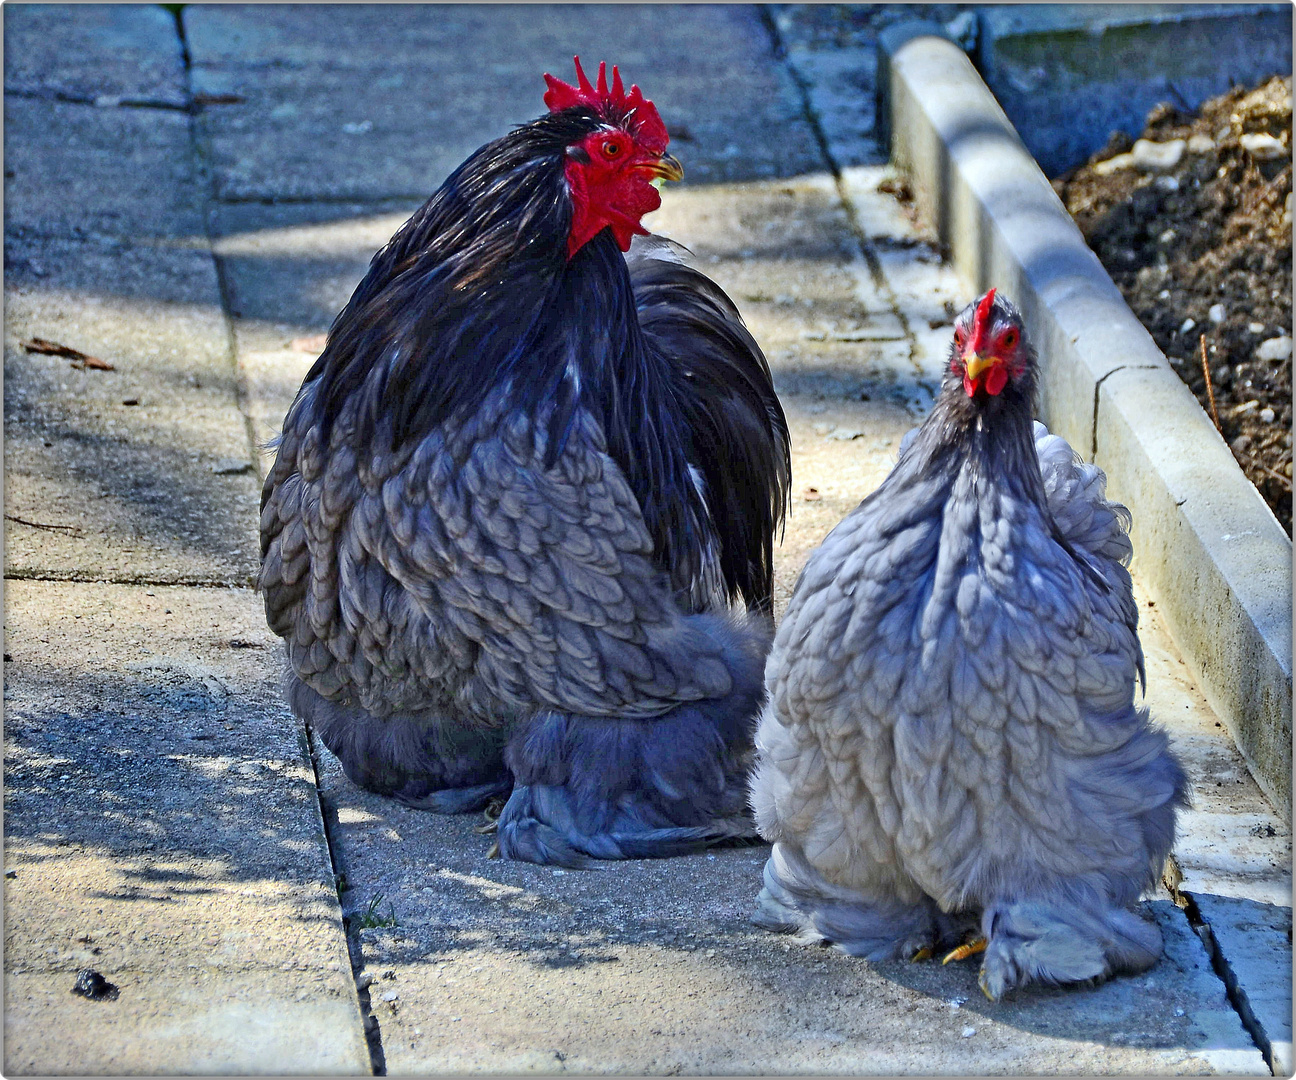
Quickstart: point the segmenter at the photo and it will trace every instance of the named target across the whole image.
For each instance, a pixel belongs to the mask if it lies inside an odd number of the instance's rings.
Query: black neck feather
[[[374,258],[367,275],[331,328],[328,345],[306,381],[318,380],[314,399],[325,439],[363,447],[390,441],[394,450],[417,441],[436,427],[473,414],[491,393],[504,387],[509,408],[547,419],[547,467],[552,465],[569,437],[577,408],[585,408],[603,427],[608,450],[635,491],[662,565],[697,564],[705,513],[690,478],[688,434],[673,403],[670,376],[643,340],[625,260],[606,228],[568,261],[566,247],[572,214],[563,171],[565,148],[598,120],[573,109],[523,126],[472,155]]]

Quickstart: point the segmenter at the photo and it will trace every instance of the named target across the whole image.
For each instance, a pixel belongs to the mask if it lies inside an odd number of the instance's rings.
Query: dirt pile
[[[1054,181],[1054,187],[1129,304],[1208,412],[1212,409],[1200,354],[1203,336],[1219,424],[1240,465],[1290,534],[1292,455],[1291,369],[1292,253],[1291,194],[1292,80],[1276,77],[1256,89],[1237,88],[1204,104],[1195,115],[1164,104],[1149,114],[1146,130],[1137,142],[1119,133],[1084,166]]]

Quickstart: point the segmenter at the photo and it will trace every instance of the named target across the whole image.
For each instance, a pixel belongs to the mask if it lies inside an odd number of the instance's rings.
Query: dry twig
[[[1230,447],[1233,451],[1235,458],[1239,459],[1239,464],[1247,464],[1261,471],[1281,483],[1289,491],[1293,489],[1291,479],[1271,468],[1250,454]]]
[[[1205,335],[1199,335],[1201,361],[1210,408],[1210,413],[1215,426],[1222,436],[1223,433],[1218,414],[1211,378],[1211,374],[1208,361]]]
[[[72,360],[75,367],[103,370],[116,370],[112,363],[90,355],[72,347],[67,346],[38,337],[34,337],[21,343],[27,352],[64,357]]]
[[[10,521],[37,529],[63,533],[75,537],[81,537],[85,534],[80,528],[73,526],[35,522],[10,514],[5,514],[4,519]]]

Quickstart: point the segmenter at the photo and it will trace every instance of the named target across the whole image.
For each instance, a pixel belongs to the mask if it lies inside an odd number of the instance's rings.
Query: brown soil
[[[1162,104],[1149,115],[1143,138],[1158,143],[1204,135],[1185,151],[1175,166],[1153,172],[1130,166],[1103,173],[1094,166],[1132,149],[1129,137],[1119,133],[1084,166],[1054,181],[1055,188],[1128,303],[1207,411],[1211,410],[1199,345],[1204,335],[1219,426],[1246,475],[1255,484],[1289,534],[1292,528],[1291,357],[1263,361],[1256,352],[1269,339],[1292,336],[1291,128],[1292,79],[1275,78],[1254,90],[1236,89],[1204,104],[1195,116]],[[1245,148],[1241,136],[1257,133],[1274,136],[1283,146],[1266,160]]]

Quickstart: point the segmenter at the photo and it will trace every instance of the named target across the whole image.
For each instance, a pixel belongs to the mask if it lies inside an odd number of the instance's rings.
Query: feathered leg
[[[545,711],[515,732],[504,755],[517,784],[498,821],[500,854],[522,861],[584,867],[590,860],[662,857],[693,852],[726,840],[757,838],[746,802],[746,776],[751,764],[753,731],[762,695],[761,676],[768,635],[763,629],[700,616],[725,645],[724,660],[732,676],[732,690],[726,697],[681,704],[660,717],[644,719],[589,718]]]
[[[926,895],[912,902],[893,896],[872,897],[828,883],[791,844],[776,843],[763,871],[764,883],[751,921],[762,928],[781,933],[794,933],[802,943],[826,942],[851,955],[874,961],[928,958],[939,945],[957,940],[968,919],[947,915]]]
[[[1137,973],[1151,968],[1161,956],[1162,936],[1158,926],[1123,908],[1111,908],[1095,913],[1073,904],[1022,901],[994,904],[983,913],[982,928],[988,942],[979,981],[987,998],[997,1001],[1008,991],[1033,981],[1055,984],[1100,981],[1118,972]]]
[[[409,806],[444,813],[466,813],[481,810],[493,797],[507,795],[513,783],[502,759],[506,733],[497,729],[483,729],[449,721],[436,714],[400,714],[379,718],[354,705],[347,706],[325,699],[290,672],[285,677],[285,695],[295,715],[310,725],[340,762],[347,777],[362,788],[394,798]]]
[[[1134,852],[1121,861],[1112,852],[1102,872],[1065,876],[1022,867],[989,878],[1035,884],[1012,895],[991,895],[982,915],[982,934],[987,943],[979,981],[987,997],[997,1001],[1004,993],[1033,981],[1055,984],[1103,980],[1116,973],[1137,973],[1152,967],[1161,956],[1162,936],[1159,928],[1131,910],[1141,892],[1154,885],[1175,838],[1175,810],[1187,803],[1188,780],[1180,764],[1169,751],[1167,734],[1149,723],[1146,710],[1131,711],[1133,732],[1127,741],[1099,759],[1091,759],[1072,782],[1071,796],[1091,820],[1104,822],[1097,839],[1120,840]]]

